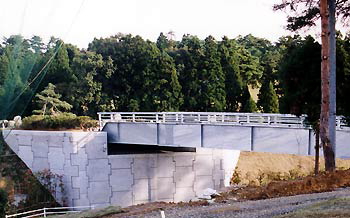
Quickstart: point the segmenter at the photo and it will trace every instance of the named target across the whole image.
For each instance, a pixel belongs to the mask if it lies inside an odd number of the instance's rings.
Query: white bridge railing
[[[40,217],[45,217],[55,215],[60,215],[70,213],[75,213],[82,212],[82,210],[93,209],[95,208],[92,206],[78,206],[76,207],[59,207],[45,208],[29,211],[24,212],[15,214],[7,215],[5,215],[5,218],[13,218],[11,217],[17,218],[21,217],[21,218]]]
[[[251,125],[262,125],[290,127],[303,127],[306,116],[304,115],[299,117],[291,114],[278,114],[256,113],[237,113],[215,112],[98,112],[100,130],[108,122],[129,122],[152,123],[172,123],[203,124],[207,123],[216,124],[233,124],[242,125],[246,124]],[[339,115],[337,118],[337,129],[346,126]]]

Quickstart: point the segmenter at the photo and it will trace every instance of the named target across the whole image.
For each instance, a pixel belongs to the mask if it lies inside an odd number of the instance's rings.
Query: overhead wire
[[[27,81],[26,84],[19,94],[18,94],[14,100],[9,103],[11,105],[15,104],[18,100],[31,85],[40,77],[40,81],[38,81],[37,85],[41,82],[44,77],[42,74],[44,74],[51,63],[64,43],[64,39],[68,36],[81,12],[86,0],[82,0],[78,9],[69,26],[69,27],[66,32],[65,35],[56,48],[55,51],[48,60],[33,78],[31,81]],[[25,17],[25,13],[27,9],[28,5],[26,3],[25,9],[22,15],[22,19],[26,18]],[[5,137],[3,134],[3,136],[5,140],[12,131],[12,129],[10,129]],[[23,30],[24,23],[23,19],[22,21],[21,28]]]

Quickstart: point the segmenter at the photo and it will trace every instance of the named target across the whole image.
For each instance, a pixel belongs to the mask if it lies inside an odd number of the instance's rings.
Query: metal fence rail
[[[281,126],[286,127],[301,127],[305,126],[304,122],[306,117],[305,115],[299,117],[291,114],[279,114],[257,113],[236,113],[214,112],[98,112],[100,128],[101,130],[107,122],[125,122],[156,123],[162,123],[201,124],[205,123],[218,124],[237,124],[242,125],[246,124],[255,125]],[[337,128],[341,128],[347,126],[343,120],[343,117],[339,116],[337,118]]]
[[[14,217],[19,218],[41,217],[46,217],[50,215],[57,215],[69,213],[74,213],[81,212],[81,210],[88,209],[94,209],[94,207],[92,206],[78,206],[76,207],[61,207],[45,208],[19,213],[14,214],[10,215],[5,215],[5,218],[10,218]]]

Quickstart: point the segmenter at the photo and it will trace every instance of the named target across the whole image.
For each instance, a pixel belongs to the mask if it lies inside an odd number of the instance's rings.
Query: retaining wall
[[[197,152],[175,153],[174,152],[153,154],[117,155],[107,155],[107,132],[74,132],[34,131],[14,130],[3,132],[7,143],[34,173],[49,168],[52,172],[62,175],[66,191],[67,202],[69,206],[86,206],[93,205],[99,207],[110,205],[126,206],[153,201],[167,201],[171,202],[186,201],[194,198],[207,188],[219,189],[228,185],[238,160],[240,152],[236,150],[232,150],[205,148],[198,148]]]

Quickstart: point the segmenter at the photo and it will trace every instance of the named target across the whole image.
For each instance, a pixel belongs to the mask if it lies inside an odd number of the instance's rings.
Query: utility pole
[[[320,127],[320,136],[324,154],[326,171],[335,171],[335,156],[336,122],[336,58],[335,26],[335,0],[321,0],[320,3],[321,25],[322,51],[321,74],[321,95],[322,93],[321,102]]]

